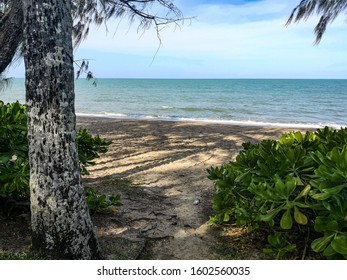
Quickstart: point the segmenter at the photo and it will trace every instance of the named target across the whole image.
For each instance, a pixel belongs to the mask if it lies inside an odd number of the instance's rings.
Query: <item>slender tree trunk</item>
[[[4,72],[7,67],[12,61],[21,42],[22,42],[23,30],[23,13],[22,6],[23,8],[22,0],[11,0],[9,8],[0,20],[0,74]]]
[[[74,108],[74,82],[72,37],[71,0],[23,0],[24,20],[24,25],[26,81],[26,94],[28,121],[28,130],[30,173],[31,208],[32,222],[32,249],[53,258],[66,259],[100,259],[101,255],[96,236],[94,232],[85,198],[84,190],[82,185],[76,145],[75,115]]]

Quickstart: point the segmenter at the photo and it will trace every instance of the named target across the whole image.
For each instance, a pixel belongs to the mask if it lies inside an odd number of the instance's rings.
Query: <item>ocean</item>
[[[91,82],[84,79],[78,79],[75,86],[76,98],[76,114],[82,116],[105,117],[123,119],[159,120],[172,121],[195,121],[213,123],[302,128],[317,128],[327,126],[338,128],[347,126],[347,80],[306,80],[284,79],[146,79],[98,79],[96,88]],[[13,79],[9,87],[4,91],[0,92],[0,99],[7,103],[18,100],[23,103],[25,99],[24,86],[24,79]]]

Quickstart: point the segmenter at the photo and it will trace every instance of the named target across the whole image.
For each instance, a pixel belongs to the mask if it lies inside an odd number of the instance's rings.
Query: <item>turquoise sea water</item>
[[[302,127],[321,127],[326,125],[337,128],[347,126],[347,80],[270,80],[258,79],[216,80],[184,79],[180,80],[160,79],[98,79],[96,87],[84,79],[79,79],[76,83],[76,111],[78,115],[103,116],[114,118],[189,121],[199,121],[236,124]],[[0,100],[7,102],[18,100],[24,102],[24,79],[14,79],[8,89],[4,92],[0,92]]]

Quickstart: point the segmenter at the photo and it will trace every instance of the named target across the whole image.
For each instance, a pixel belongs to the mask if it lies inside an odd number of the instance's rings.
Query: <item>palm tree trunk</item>
[[[26,94],[28,121],[28,130],[30,173],[31,208],[32,222],[32,249],[53,258],[64,259],[100,259],[101,255],[96,236],[94,232],[85,198],[84,190],[82,185],[76,145],[76,139],[74,103],[74,82],[72,37],[71,0],[23,0],[25,49],[24,54],[26,73]]]

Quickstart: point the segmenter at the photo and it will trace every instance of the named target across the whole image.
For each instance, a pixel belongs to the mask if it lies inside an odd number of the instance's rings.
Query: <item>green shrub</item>
[[[110,207],[118,207],[122,205],[120,195],[114,195],[108,196],[103,194],[99,194],[92,188],[88,187],[87,189],[86,187],[86,199],[89,206],[90,211],[93,213],[103,211],[109,208]]]
[[[28,146],[27,141],[27,119],[25,113],[25,107],[18,102],[6,105],[0,100],[0,199],[12,199],[17,200],[28,195],[29,190],[28,186],[29,182]]]
[[[251,229],[267,228],[269,233],[268,241],[272,247],[263,249],[268,253],[273,252],[277,258],[281,257],[287,252],[293,251],[302,240],[302,236],[308,236],[306,244],[310,244],[313,251],[321,253],[328,258],[347,258],[347,129],[335,130],[326,127],[315,132],[295,132],[283,134],[278,141],[266,140],[258,144],[243,143],[244,150],[240,152],[235,161],[225,164],[220,167],[211,167],[208,171],[208,178],[214,181],[216,190],[213,205],[216,215],[210,219],[212,223],[223,223],[233,219],[238,226],[247,226]]]
[[[90,135],[87,129],[80,129],[77,136],[78,150],[81,169],[83,175],[89,175],[89,172],[86,167],[88,166],[95,165],[95,159],[100,157],[100,153],[104,153],[108,151],[107,147],[111,144],[111,141],[107,141],[99,137],[99,135],[93,136]]]
[[[27,128],[27,119],[25,106],[17,102],[10,104],[5,104],[0,100],[0,203],[4,208],[8,208],[11,202],[17,202],[21,200],[28,200],[29,194],[29,175],[30,171],[28,157]],[[87,167],[95,164],[94,160],[99,157],[101,153],[107,152],[107,148],[111,142],[100,138],[99,135],[93,136],[85,129],[79,129],[77,136],[78,150],[81,169],[83,175],[89,174]],[[113,197],[119,197],[114,195],[108,200],[102,203],[102,207],[98,205],[97,209],[103,208],[107,203],[111,206],[116,204],[116,200],[112,200]],[[94,197],[90,192],[86,191],[87,202],[94,202],[90,207],[95,210],[94,200],[90,197]]]

